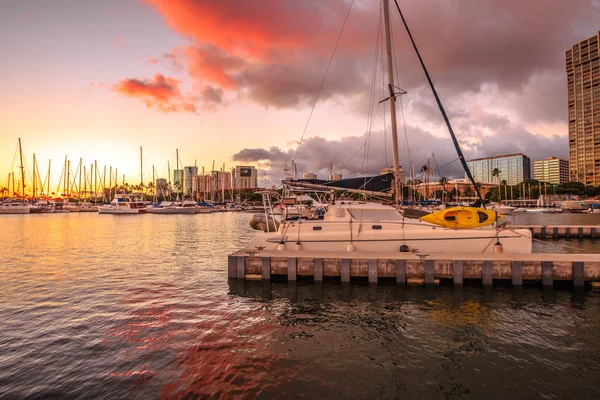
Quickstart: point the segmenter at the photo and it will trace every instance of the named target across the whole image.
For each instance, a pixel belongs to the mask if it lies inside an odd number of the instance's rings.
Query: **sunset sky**
[[[72,161],[117,167],[130,184],[139,182],[139,146],[144,147],[144,175],[155,165],[159,175],[166,176],[167,160],[174,166],[177,147],[184,165],[215,166],[256,165],[274,182],[281,178],[283,166],[291,160],[304,131],[322,79],[352,2],[350,13],[318,101],[296,158],[299,172],[318,172],[324,178],[333,159],[346,177],[391,165],[389,123],[384,125],[381,66],[373,67],[376,56],[380,9],[379,0],[100,0],[0,0],[0,75],[3,79],[0,94],[0,185],[4,185],[13,162],[18,137],[22,138],[27,165],[31,169],[33,152],[44,175],[52,158],[52,184],[55,188],[65,155]],[[600,0],[399,0],[468,158],[522,152],[536,160],[550,155],[567,158],[566,89],[563,52],[576,42],[599,33]],[[402,97],[400,162],[406,170],[412,160],[418,170],[433,152],[444,176],[463,176],[440,116],[394,6],[392,20],[399,81],[397,85],[409,93]],[[365,155],[365,133],[370,129],[370,134]],[[373,104],[375,117],[369,118],[369,105]]]

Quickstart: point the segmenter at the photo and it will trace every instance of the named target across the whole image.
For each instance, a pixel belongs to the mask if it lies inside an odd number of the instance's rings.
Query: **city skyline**
[[[166,176],[166,162],[179,147],[184,164],[210,167],[213,161],[230,165],[254,165],[267,172],[274,183],[283,175],[283,165],[295,155],[317,90],[349,6],[349,1],[264,3],[252,6],[231,1],[214,2],[114,1],[81,4],[75,1],[45,1],[8,2],[0,19],[0,33],[9,39],[0,48],[10,61],[0,66],[6,84],[0,95],[3,134],[0,139],[0,181],[4,181],[13,159],[17,138],[21,136],[28,163],[35,152],[41,171],[51,157],[57,179],[65,154],[76,163],[81,156],[87,166],[93,162],[118,168],[134,183],[139,175],[139,145],[144,147],[145,158]],[[544,2],[460,2],[455,12],[438,7],[436,16],[427,12],[435,1],[402,4],[468,158],[522,152],[537,160],[550,155],[567,158],[567,124],[564,50],[597,32],[598,2],[581,0],[548,5]],[[382,124],[373,127],[370,159],[348,159],[364,144],[368,88],[379,7],[376,1],[367,0],[354,3],[328,76],[297,156],[299,171],[324,174],[335,157],[344,176],[376,170],[391,163]],[[460,177],[460,169],[441,121],[406,39],[398,33],[397,49],[403,65],[398,85],[409,92],[404,101],[409,151],[401,138],[401,165],[424,163],[433,151],[441,164],[450,163],[442,174]],[[528,28],[507,30],[494,24],[474,24],[463,8],[482,19],[501,12],[507,22]]]

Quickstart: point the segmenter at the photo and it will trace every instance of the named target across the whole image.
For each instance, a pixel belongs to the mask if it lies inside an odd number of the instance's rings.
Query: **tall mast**
[[[67,194],[66,199],[67,197],[67,203],[69,200],[71,186],[70,188],[70,171],[71,169],[70,164],[70,160],[68,160],[67,163]]]
[[[399,201],[400,195],[399,191],[400,187],[399,176],[399,159],[398,140],[396,114],[396,105],[394,80],[393,71],[393,62],[392,55],[391,36],[388,0],[383,0],[384,19],[386,42],[387,63],[388,75],[388,81],[389,99],[391,119],[392,139],[393,160],[394,176],[394,202],[397,207]]]
[[[140,147],[140,163],[141,181],[140,188],[143,196],[144,191],[143,174],[143,151],[141,145]]]
[[[170,165],[169,161],[167,161],[168,169],[168,176],[167,185],[169,193],[169,199],[171,199],[171,190],[172,192],[171,183],[171,174]],[[165,201],[166,199],[166,194],[165,196]]]
[[[51,160],[50,158],[48,167],[47,184],[47,191],[46,196],[50,197],[50,178],[51,164]]]
[[[85,201],[85,197],[87,189],[87,171],[86,166],[83,166],[84,184],[83,193],[84,199],[84,203]],[[81,182],[80,183],[81,185]]]
[[[78,190],[78,195],[80,201],[81,199],[81,189],[82,171],[82,166],[83,168],[82,162],[82,158],[80,158],[79,167],[78,166],[79,171],[79,175]]]
[[[106,195],[105,191],[106,185],[106,166],[105,164],[103,171],[103,180],[102,185],[103,197],[103,201],[106,201]]]
[[[157,202],[156,195],[156,187],[155,172],[155,168],[153,164],[152,169],[152,174],[153,192],[153,202]]]
[[[19,137],[18,141],[19,143],[20,163],[21,174],[22,188],[23,202],[25,202],[25,177],[23,163],[23,159],[21,143],[21,139]],[[14,184],[13,182],[13,186],[14,188]]]
[[[23,168],[23,151],[21,148],[21,138],[19,138],[19,156],[21,160],[21,185],[23,188],[23,202],[25,202],[25,168]],[[13,185],[14,187],[14,182]]]
[[[176,199],[178,202],[179,198],[179,194],[180,190],[182,193],[182,189],[183,187],[182,182],[176,181],[175,183],[177,187],[177,197]],[[176,170],[179,171],[179,160],[178,149],[176,149]],[[178,171],[178,177],[179,179],[183,176],[181,176]]]
[[[33,155],[33,182],[32,187],[33,193],[32,197],[35,202],[36,194],[36,161],[35,152]]]
[[[98,175],[97,164],[97,160],[95,160],[94,163],[94,199],[95,205],[97,202],[97,179]]]

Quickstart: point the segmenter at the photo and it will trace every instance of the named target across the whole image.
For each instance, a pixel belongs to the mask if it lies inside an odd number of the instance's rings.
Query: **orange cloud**
[[[141,99],[148,108],[155,108],[159,111],[166,113],[175,112],[190,112],[195,113],[197,110],[195,104],[184,97],[179,88],[181,82],[175,79],[163,76],[162,74],[156,74],[153,79],[148,80],[130,79],[125,79],[112,86],[112,90],[127,97]]]
[[[148,56],[142,56],[141,59],[145,61],[148,65],[153,65],[158,64],[159,60],[155,58]]]

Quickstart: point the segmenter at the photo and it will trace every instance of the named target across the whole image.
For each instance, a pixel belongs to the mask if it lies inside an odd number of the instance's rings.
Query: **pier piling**
[[[485,286],[489,286],[498,281],[511,281],[513,286],[521,286],[525,282],[538,282],[547,287],[552,287],[556,281],[571,281],[574,287],[583,287],[586,283],[600,282],[600,254],[494,254],[442,253],[429,255],[406,253],[377,253],[375,258],[373,253],[284,251],[239,252],[230,255],[228,262],[228,278],[269,280],[278,277],[293,282],[299,279],[321,282],[326,278],[348,283],[354,280],[364,280],[374,284],[392,279],[396,284],[417,283],[428,285],[436,284],[443,279],[450,280],[457,286],[464,284],[465,279],[479,281]]]

